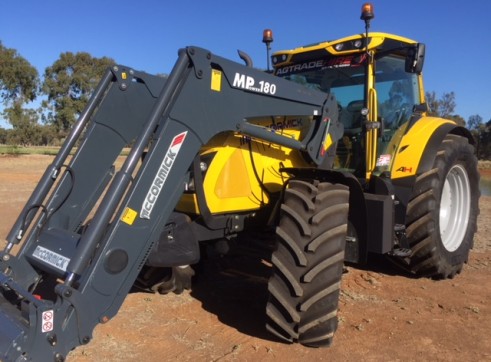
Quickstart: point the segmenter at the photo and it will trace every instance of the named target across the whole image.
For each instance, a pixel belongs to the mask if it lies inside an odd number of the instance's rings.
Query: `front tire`
[[[417,276],[425,276],[437,279],[451,278],[461,271],[463,264],[467,262],[469,253],[473,246],[473,238],[477,228],[477,217],[479,213],[478,200],[480,195],[479,190],[479,175],[473,149],[466,138],[455,135],[447,135],[437,153],[432,169],[418,176],[413,190],[413,194],[408,204],[406,220],[406,232],[412,252],[409,261],[410,268]]]
[[[267,305],[267,329],[281,339],[290,342],[298,342],[309,347],[326,347],[330,345],[337,326],[337,315],[340,284],[343,267],[345,243],[347,228],[349,193],[348,186],[326,183],[313,183],[291,179],[286,190],[277,231],[277,248],[272,254],[273,273],[268,286],[270,296]]]

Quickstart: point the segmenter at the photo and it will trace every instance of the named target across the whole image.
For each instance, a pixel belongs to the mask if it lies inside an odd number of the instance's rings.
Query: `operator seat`
[[[361,111],[364,105],[363,100],[356,100],[350,102],[342,112],[341,117],[341,121],[346,129],[354,129],[362,127],[362,118]]]

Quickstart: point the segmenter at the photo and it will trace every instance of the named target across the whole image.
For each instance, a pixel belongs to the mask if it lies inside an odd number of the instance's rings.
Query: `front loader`
[[[164,293],[190,287],[191,266],[199,262],[208,247],[225,254],[231,242],[273,230],[276,240],[270,259],[272,270],[268,286],[267,329],[284,341],[315,347],[329,346],[337,326],[337,310],[343,262],[365,263],[370,253],[383,254],[414,274],[438,278],[453,277],[467,260],[476,228],[478,174],[470,133],[452,121],[427,116],[421,73],[425,46],[405,38],[382,33],[367,33],[373,11],[368,4],[361,14],[367,25],[365,34],[272,54],[274,73],[255,70],[247,56],[244,66],[197,47],[183,48],[169,78],[156,77],[118,64],[107,71],[59,152],[45,172],[7,237],[7,245],[0,255],[0,359],[7,361],[63,361],[72,349],[90,342],[95,325],[112,320],[132,287]],[[127,145],[130,149],[121,166],[117,159]]]
[[[199,260],[199,248],[193,232],[188,239],[177,239],[177,246],[171,237],[174,224],[191,223],[190,218],[172,212],[190,181],[190,167],[200,150],[212,137],[223,132],[239,131],[245,136],[261,137],[264,141],[300,150],[316,164],[323,164],[328,148],[336,137],[337,108],[333,98],[325,93],[312,91],[288,81],[216,56],[200,48],[190,47],[181,51],[178,61],[167,80],[118,65],[107,72],[61,150],[46,171],[7,238],[8,245],[1,255],[0,348],[3,360],[61,360],[72,349],[91,340],[94,326],[113,318],[158,240],[168,245],[158,247],[171,250],[159,261],[161,266],[193,264]],[[247,122],[252,117],[302,115],[312,122],[301,141],[274,132],[269,128]],[[229,227],[238,230],[246,217],[239,212],[226,216]],[[116,171],[113,166],[117,157],[128,143],[133,145],[120,170]],[[23,244],[17,255],[13,256],[10,251],[23,238]],[[80,144],[69,162],[67,157],[80,138]],[[269,91],[251,86],[270,83]]]

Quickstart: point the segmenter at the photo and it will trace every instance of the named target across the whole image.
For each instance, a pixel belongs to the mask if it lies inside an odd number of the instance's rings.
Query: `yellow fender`
[[[432,167],[438,148],[445,137],[448,133],[461,135],[467,137],[470,143],[474,143],[473,138],[468,130],[458,125],[453,121],[435,117],[423,117],[412,125],[407,124],[400,129],[405,131],[394,154],[390,171],[392,180],[400,179],[418,175],[428,170]]]

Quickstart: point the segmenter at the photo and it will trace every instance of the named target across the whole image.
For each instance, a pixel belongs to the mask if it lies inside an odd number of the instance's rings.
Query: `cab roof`
[[[365,51],[364,34],[359,34],[331,41],[322,42],[308,45],[294,49],[275,52],[272,56],[272,61],[275,68],[294,63],[303,62],[315,59],[321,59],[327,57],[348,55]],[[393,34],[376,32],[368,33],[369,43],[368,47],[370,50],[375,49],[382,51],[408,47],[406,45],[415,44],[416,41]]]

